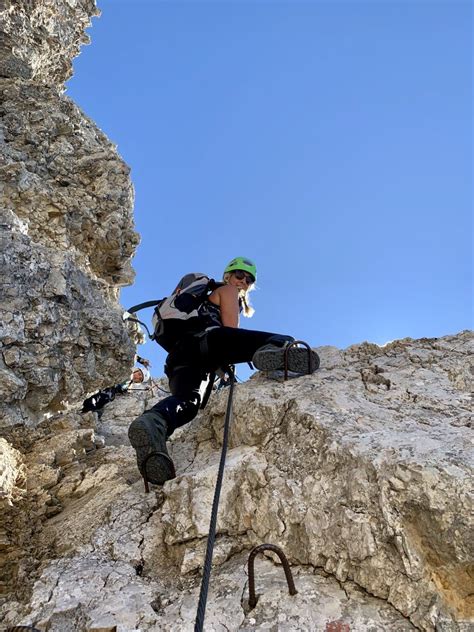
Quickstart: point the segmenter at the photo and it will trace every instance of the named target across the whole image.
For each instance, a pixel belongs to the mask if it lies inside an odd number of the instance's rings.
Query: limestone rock
[[[11,217],[2,217],[2,224],[8,231],[3,237],[8,243],[15,221],[34,243],[62,253],[66,253],[90,275],[105,280],[111,287],[129,284],[133,279],[130,261],[138,242],[132,220],[133,191],[129,176],[129,168],[118,155],[115,147],[95,125],[69,98],[58,95],[53,88],[35,83],[9,79],[0,79],[1,100],[0,173],[3,184],[0,199],[1,207],[9,211]],[[64,274],[55,271],[46,275],[41,286],[34,289],[49,297],[64,295],[66,284]],[[117,295],[109,290],[112,297]]]
[[[347,630],[434,630],[466,632],[472,628],[472,485],[472,441],[467,397],[474,335],[466,332],[440,339],[397,341],[386,347],[363,344],[341,351],[319,348],[323,367],[314,375],[282,382],[260,375],[236,387],[233,425],[218,519],[218,530],[206,617],[206,630]],[[170,445],[178,477],[146,496],[126,434],[128,422],[156,400],[156,390],[123,395],[107,406],[93,429],[67,429],[34,443],[24,456],[30,472],[40,483],[35,493],[47,494],[54,512],[44,516],[36,547],[43,552],[30,599],[5,610],[5,616],[59,630],[68,616],[78,630],[117,629],[122,631],[193,629],[227,398],[226,390],[215,393],[203,414],[173,435]],[[246,561],[251,547],[266,541],[281,547],[292,564],[298,596],[288,597],[282,568],[263,557],[256,560],[257,608],[249,611]],[[105,446],[98,448],[93,436],[100,429],[106,430]],[[389,384],[371,381],[370,375],[382,374]],[[100,603],[93,594],[96,581],[102,586]],[[44,594],[52,594],[46,605]]]
[[[119,288],[133,281],[131,260],[138,242],[132,218],[133,194],[128,167],[119,156],[115,147],[86,115],[69,99],[60,94],[64,80],[70,75],[71,61],[87,38],[83,31],[97,11],[93,0],[31,2],[6,0],[0,7],[3,35],[0,56],[0,258],[2,273],[0,284],[1,323],[0,332],[0,427],[37,424],[45,414],[63,409],[100,388],[126,379],[133,360],[133,339],[122,321],[122,309],[118,304]]]
[[[78,54],[80,45],[88,43],[90,38],[83,32],[90,24],[90,18],[98,13],[94,0],[36,0],[32,1],[22,0],[4,0],[0,5],[1,42],[0,51],[0,77],[30,79],[47,84],[53,84],[59,89],[72,74],[72,58]]]
[[[4,324],[0,329],[0,373],[3,382],[0,390],[5,392],[0,403],[0,427],[24,423],[37,423],[46,412],[61,410],[70,402],[80,401],[101,386],[108,386],[126,378],[133,358],[134,348],[122,321],[122,311],[108,294],[109,286],[102,281],[91,279],[69,253],[59,252],[32,241],[30,237],[21,233],[5,230],[2,234],[6,248],[2,250],[1,261],[2,269],[10,283],[1,287]],[[52,285],[52,279],[67,279],[67,283],[63,283]]]
[[[133,193],[128,168],[117,153],[116,148],[71,100],[61,95],[64,81],[71,75],[71,60],[88,38],[83,32],[97,12],[94,0],[7,1],[0,3],[1,36],[0,51],[0,355],[0,428],[5,437],[0,447],[1,517],[1,575],[18,600],[24,598],[30,587],[29,578],[54,545],[42,537],[44,524],[66,508],[65,498],[82,495],[92,475],[81,480],[89,455],[106,443],[73,411],[89,393],[127,378],[133,361],[135,335],[123,324],[122,309],[118,303],[119,288],[134,280],[130,261],[138,242],[132,219]],[[57,416],[58,411],[69,411],[67,416]]]

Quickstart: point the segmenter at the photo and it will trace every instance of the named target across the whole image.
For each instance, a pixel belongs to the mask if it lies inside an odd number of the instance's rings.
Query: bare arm
[[[239,289],[230,285],[225,285],[214,291],[209,298],[210,301],[220,307],[221,318],[223,326],[237,328],[239,325]]]

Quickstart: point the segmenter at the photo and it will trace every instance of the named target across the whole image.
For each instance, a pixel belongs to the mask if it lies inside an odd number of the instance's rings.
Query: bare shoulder
[[[238,295],[239,291],[235,286],[227,285],[228,284],[221,286],[212,292],[209,297],[209,300],[216,305],[220,305],[222,301],[234,300],[238,299]]]
[[[221,296],[237,296],[239,292],[239,290],[236,286],[226,284],[222,286],[217,289],[217,292],[220,292]]]

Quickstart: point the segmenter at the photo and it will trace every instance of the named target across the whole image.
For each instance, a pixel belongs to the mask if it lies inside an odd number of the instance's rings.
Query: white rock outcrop
[[[311,376],[280,382],[260,375],[236,387],[233,422],[218,521],[218,532],[206,619],[208,630],[439,630],[468,632],[472,627],[472,430],[468,400],[474,335],[468,332],[437,339],[397,341],[384,347],[364,343],[344,350],[319,348],[323,368]],[[80,630],[192,630],[218,462],[227,393],[215,393],[203,415],[173,435],[171,446],[178,477],[146,495],[125,432],[131,419],[154,401],[146,391],[119,397],[106,407],[99,423],[94,416],[59,416],[53,424],[35,431],[42,434],[26,452],[26,472],[35,482],[24,502],[42,524],[32,539],[32,550],[41,552],[31,576],[31,595],[5,610],[6,621],[34,622],[40,629],[61,630],[67,618]],[[289,597],[282,569],[264,558],[256,560],[257,608],[249,611],[246,564],[250,548],[265,541],[281,547],[292,564],[298,595]]]
[[[79,52],[81,45],[89,43],[89,38],[85,31],[90,24],[91,17],[99,14],[94,0],[3,0],[0,6],[0,77],[17,78],[53,86],[62,91],[64,82],[72,76],[72,60]]]

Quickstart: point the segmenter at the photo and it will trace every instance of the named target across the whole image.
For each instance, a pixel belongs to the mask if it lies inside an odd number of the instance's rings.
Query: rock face
[[[94,0],[3,0],[0,4],[0,77],[26,79],[31,79],[36,82],[54,86],[61,91],[64,83],[72,74],[72,60],[79,52],[80,45],[89,43],[89,37],[83,32],[90,24],[90,18],[98,13]]]
[[[1,306],[0,353],[0,530],[1,621],[7,626],[25,624],[51,632],[135,632],[193,629],[228,392],[216,392],[203,415],[173,435],[171,447],[178,477],[146,495],[125,433],[131,420],[163,394],[155,382],[154,390],[129,392],[107,405],[102,417],[76,412],[87,393],[127,378],[135,347],[122,323],[118,288],[134,280],[130,260],[138,241],[132,222],[132,190],[128,170],[109,141],[61,91],[96,5],[92,0],[1,1],[0,86],[0,177]],[[472,446],[471,404],[473,335],[467,332],[439,339],[397,341],[383,348],[365,343],[343,350],[319,348],[323,368],[313,375],[283,382],[260,375],[236,388],[234,418],[220,507],[213,571],[206,614],[206,630],[257,630],[346,632],[409,631],[466,632],[473,629]],[[246,560],[252,547],[264,542],[282,547],[292,566],[298,593],[289,597],[282,570],[270,555],[256,560],[257,606],[249,608]]]
[[[0,561],[3,592],[25,582],[36,555],[29,553],[42,524],[29,519],[54,514],[55,505],[42,506],[45,492],[31,476],[27,488],[24,455],[33,441],[56,425],[41,425],[50,415],[82,401],[87,394],[128,377],[133,361],[134,345],[122,322],[122,309],[118,302],[119,288],[134,280],[130,261],[138,242],[132,219],[133,192],[128,169],[104,134],[62,93],[64,81],[71,75],[72,59],[87,38],[83,31],[97,11],[93,0],[0,1],[0,430],[4,436],[0,441]],[[72,441],[66,431],[55,441],[54,463],[58,466],[70,451],[57,452],[58,446],[73,441],[73,455],[80,456],[95,445],[90,430],[76,430]],[[49,468],[46,455],[39,466],[45,488],[57,484],[57,470]]]
[[[44,2],[3,2],[0,7],[3,35],[0,50],[0,181],[0,263],[2,271],[0,298],[2,313],[0,332],[0,428],[20,423],[34,425],[47,411],[56,411],[101,386],[121,380],[127,375],[135,350],[124,328],[118,303],[118,288],[133,281],[130,261],[138,242],[132,219],[133,192],[128,169],[106,137],[70,100],[60,94],[64,80],[70,76],[72,58],[87,39],[83,30],[97,11],[92,0],[62,2],[51,0]]]
[[[236,388],[231,439],[220,505],[214,563],[206,617],[206,630],[420,630],[471,631],[473,622],[472,515],[472,432],[469,393],[471,385],[474,336],[466,332],[446,338],[396,341],[384,347],[364,343],[342,351],[327,347],[318,349],[323,367],[313,375],[283,382],[260,375]],[[23,449],[29,487],[14,505],[37,525],[26,559],[15,561],[23,569],[23,588],[4,610],[6,623],[33,623],[42,630],[192,630],[193,628],[228,393],[218,391],[200,417],[175,433],[170,443],[178,477],[146,495],[125,432],[130,421],[163,394],[156,391],[125,394],[107,406],[100,421],[91,413],[85,416],[65,414],[37,427],[34,440]],[[281,547],[291,562],[298,595],[289,597],[282,568],[266,557],[256,558],[257,607],[249,610],[246,562],[251,548],[265,541]]]

